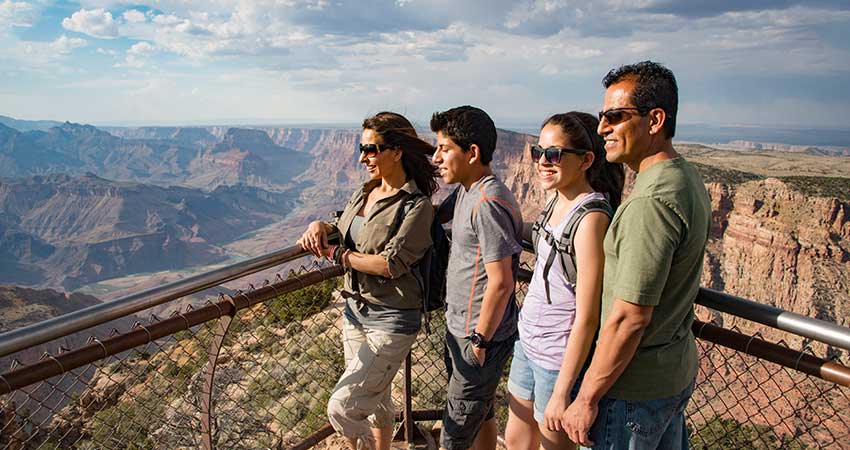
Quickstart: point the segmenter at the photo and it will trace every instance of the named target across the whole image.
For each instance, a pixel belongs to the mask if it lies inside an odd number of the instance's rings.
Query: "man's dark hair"
[[[489,165],[496,145],[497,135],[495,124],[488,114],[479,108],[465,105],[442,112],[433,113],[430,123],[430,127],[433,132],[440,132],[451,139],[464,151],[468,151],[473,144],[478,145],[480,152],[480,160],[485,165]]]
[[[664,130],[667,138],[673,138],[675,134],[676,117],[678,106],[678,89],[674,74],[667,68],[660,63],[649,61],[645,61],[633,64],[624,65],[612,70],[604,77],[602,84],[606,89],[616,83],[630,79],[635,80],[636,86],[631,95],[631,102],[644,114],[655,108],[660,108],[665,111],[666,115]]]

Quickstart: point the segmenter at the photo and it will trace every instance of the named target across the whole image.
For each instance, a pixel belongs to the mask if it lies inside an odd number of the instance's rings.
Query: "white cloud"
[[[18,41],[6,40],[4,45],[0,45],[0,67],[4,68],[0,72],[0,85],[7,86],[15,86],[15,77],[22,76],[29,79],[35,75],[47,77],[55,77],[65,75],[74,69],[61,64],[77,49],[85,46],[89,43],[84,39],[76,37],[69,37],[63,34],[52,41]]]
[[[132,9],[124,12],[122,15],[125,20],[130,23],[139,23],[144,22],[148,19],[143,12],[133,9]]]
[[[147,63],[145,59],[137,57],[136,55],[128,54],[125,58],[124,62],[117,63],[113,65],[113,67],[120,68],[129,68],[140,69],[145,67]]]
[[[32,14],[34,11],[31,4],[24,2],[16,2],[9,0],[4,0],[0,5],[0,31],[9,26],[13,26],[28,27],[32,25],[33,18]]]
[[[146,67],[150,61],[150,56],[157,52],[157,47],[148,42],[142,41],[133,45],[127,50],[124,62],[116,63],[113,67],[120,68],[129,68],[140,69]]]
[[[128,54],[139,56],[144,56],[152,54],[156,49],[156,47],[145,41],[143,41],[135,44],[128,50]]]
[[[70,38],[63,34],[53,42],[52,41],[51,46],[59,55],[67,55],[71,53],[74,49],[86,46],[87,45],[87,41],[83,39],[74,37]]]
[[[364,0],[360,2],[316,0],[81,0],[79,10],[63,21],[64,28],[97,37],[122,37],[96,52],[116,58],[108,61],[123,69],[156,69],[120,71],[121,78],[186,75],[191,81],[145,85],[144,95],[155,95],[156,103],[127,106],[120,114],[127,116],[144,109],[147,118],[181,120],[181,116],[225,110],[230,117],[258,114],[264,117],[326,117],[331,111],[339,117],[361,117],[365,111],[398,108],[420,118],[456,102],[478,104],[497,116],[535,120],[564,109],[598,110],[601,97],[600,79],[609,68],[647,58],[664,62],[680,76],[683,96],[691,102],[706,101],[707,109],[723,94],[740,80],[751,81],[772,78],[773,86],[802,85],[793,95],[816,84],[817,77],[850,77],[850,55],[842,26],[850,25],[850,11],[818,4],[779,9],[727,11],[714,4],[717,14],[687,15],[659,7],[659,2],[647,0],[603,0],[581,3],[570,0],[484,0],[461,2],[454,0]],[[10,67],[33,66],[55,78],[61,69],[89,71],[79,77],[110,76],[81,64],[63,66],[63,57],[81,45],[72,36],[42,43],[19,42],[11,32],[4,42],[2,25],[25,21],[24,0],[0,0],[0,73]],[[715,114],[719,118],[747,100],[737,94]],[[188,104],[175,106],[175,100],[197,86],[199,90]],[[210,94],[221,91],[253,101],[236,102]],[[740,117],[755,113],[763,101],[754,97],[752,110],[739,108]],[[111,117],[106,108],[119,109],[106,101],[99,117]],[[301,104],[321,105],[314,110],[298,109]],[[755,96],[771,97],[768,87]],[[136,101],[140,98],[120,93],[121,98]],[[837,97],[850,102],[850,94],[841,93]]]
[[[63,28],[72,31],[83,33],[97,38],[110,39],[118,37],[118,22],[115,21],[111,13],[103,9],[90,10],[82,9],[73,14],[70,18],[63,19],[62,24]]]

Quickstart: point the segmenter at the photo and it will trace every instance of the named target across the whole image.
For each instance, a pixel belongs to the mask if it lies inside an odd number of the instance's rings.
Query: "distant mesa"
[[[62,122],[46,120],[35,120],[37,121],[21,120],[15,119],[11,117],[0,115],[0,125],[4,125],[13,129],[24,132],[29,131],[46,131],[51,128],[61,126]]]
[[[214,263],[227,259],[227,253],[221,246],[246,233],[283,218],[294,204],[290,194],[269,192],[255,187],[221,186],[212,195],[196,189],[173,187],[166,188],[130,182],[115,182],[88,173],[77,178],[61,174],[7,180],[0,184],[0,265],[3,269],[0,282],[69,289],[131,273],[177,270],[187,267]]]

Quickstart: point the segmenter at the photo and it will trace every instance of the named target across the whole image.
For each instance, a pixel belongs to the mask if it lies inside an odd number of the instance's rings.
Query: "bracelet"
[[[343,253],[341,257],[341,264],[345,269],[351,268],[350,259],[349,261],[350,254],[353,252],[349,249],[346,249]]]
[[[341,245],[336,245],[328,258],[332,259],[336,264],[338,264],[342,265],[342,254],[347,250],[345,247]]]

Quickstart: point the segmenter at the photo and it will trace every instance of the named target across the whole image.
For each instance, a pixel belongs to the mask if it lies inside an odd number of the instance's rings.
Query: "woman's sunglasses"
[[[628,111],[636,111],[638,115],[646,115],[648,111],[633,107],[624,107],[622,108],[614,108],[604,111],[600,111],[598,114],[599,121],[602,122],[603,118],[611,125],[616,125],[630,118],[633,114]]]
[[[359,146],[359,151],[361,155],[364,155],[368,158],[372,158],[376,157],[379,153],[391,149],[385,145],[379,144],[364,144],[360,143]]]
[[[579,149],[575,149],[553,146],[544,149],[539,145],[533,145],[531,148],[531,159],[536,165],[542,156],[551,164],[560,164],[563,153],[569,153],[578,155],[582,155],[588,152],[590,150]]]

